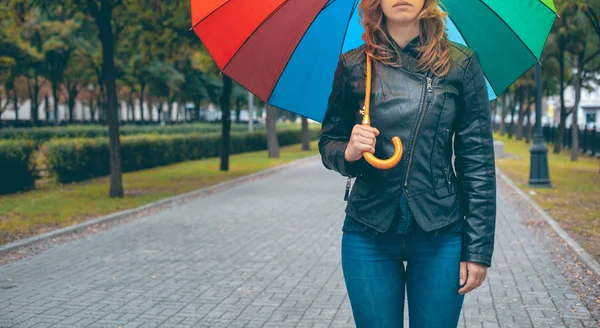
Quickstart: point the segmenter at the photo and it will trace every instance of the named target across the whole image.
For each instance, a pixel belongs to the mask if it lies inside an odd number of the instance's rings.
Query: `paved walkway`
[[[345,178],[326,170],[316,161],[191,202],[178,208],[158,213],[86,238],[75,240],[26,259],[0,267],[0,327],[354,327],[340,265],[340,244]],[[483,285],[466,296],[460,327],[598,327],[587,310],[537,242],[534,235],[520,222],[525,221],[510,206],[507,186],[499,181],[496,249],[493,264]]]

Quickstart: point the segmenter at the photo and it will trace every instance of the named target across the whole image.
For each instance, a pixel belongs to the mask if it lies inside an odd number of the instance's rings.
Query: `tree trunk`
[[[302,142],[302,150],[304,151],[308,151],[311,149],[310,144],[310,139],[308,125],[308,120],[307,118],[303,116],[301,120],[302,124],[302,133],[301,131],[302,138],[301,136]]]
[[[58,82],[54,81],[53,80],[51,84],[53,101],[54,119],[54,125],[58,125],[59,121],[58,114],[58,107],[59,103],[58,90]]]
[[[529,144],[531,140],[532,125],[531,122],[531,108],[532,106],[530,101],[530,105],[527,107],[526,122],[526,131],[525,135],[526,143]]]
[[[44,102],[45,118],[46,122],[50,122],[49,121],[51,110],[49,102],[49,98],[48,95],[45,95],[44,98]]]
[[[131,88],[128,99],[128,113],[127,115],[128,121],[132,122],[135,121],[134,106],[135,106],[133,98],[133,95],[135,91],[133,88]]]
[[[236,122],[238,125],[241,121],[241,110],[242,102],[238,100],[237,102],[236,100]]]
[[[575,100],[574,107],[572,111],[572,123],[571,128],[572,136],[571,161],[577,161],[579,153],[579,139],[578,112],[578,108],[580,101],[581,97],[582,77],[581,73],[583,69],[583,59],[584,53],[578,53],[575,65],[576,69],[574,82],[575,94]]]
[[[34,126],[38,126],[39,124],[39,105],[38,101],[35,102],[35,106],[33,99],[30,99],[30,107],[31,119],[32,121]]]
[[[34,124],[39,125],[39,108],[40,102],[39,95],[40,89],[37,71],[34,75],[34,81],[32,85],[31,79],[27,78],[27,83],[28,91],[30,102],[32,117],[34,120]],[[49,119],[49,112],[47,107],[45,107],[46,114],[45,118],[47,122]],[[48,105],[47,101],[45,105]]]
[[[0,121],[2,116],[2,115],[8,107],[10,104],[10,100],[8,95],[7,93],[7,97],[5,102],[3,105],[1,99],[0,100]]]
[[[159,100],[157,108],[157,121],[161,121],[162,117],[164,116],[163,111],[164,113],[164,102]],[[167,117],[166,122],[168,122],[172,121],[172,119],[170,115],[172,113],[171,109],[167,103],[168,111],[166,111],[170,114]],[[154,108],[152,108],[152,120],[154,120]]]
[[[68,98],[69,118],[69,122],[73,124],[74,118],[74,110],[76,103],[76,98],[78,94],[78,90],[76,84],[72,85],[74,86],[68,86],[67,84],[68,92]]]
[[[270,158],[280,158],[278,141],[276,129],[277,109],[269,105],[266,105],[267,111],[266,119],[267,123],[267,134],[268,156]]]
[[[112,24],[112,1],[106,0],[102,0],[96,21],[99,31],[99,36],[102,46],[102,75],[106,86],[107,98],[107,121],[109,129],[110,149],[110,188],[109,193],[110,197],[123,197],[123,190],[121,170],[121,148],[119,134],[119,124],[117,108],[117,100],[116,83],[114,61],[114,38]],[[87,0],[95,2],[97,0]]]
[[[104,103],[101,97],[101,94],[99,94],[97,97],[95,110],[97,111],[96,115],[96,119],[98,122],[102,122],[103,118],[104,107]],[[103,92],[101,89],[100,93],[101,93]]]
[[[506,97],[507,99],[506,93],[503,93],[501,97],[501,104],[502,102],[501,110],[499,132],[500,136],[503,136],[505,133],[505,121],[506,115],[508,111],[508,105],[506,102]]]
[[[559,83],[560,89],[559,93],[560,99],[560,117],[559,126],[555,137],[553,153],[555,154],[560,153],[562,146],[563,138],[565,131],[566,127],[565,127],[567,115],[565,104],[564,94],[565,90],[565,72],[564,74],[565,66],[565,50],[561,48],[559,51]]]
[[[144,83],[140,83],[140,96],[139,100],[140,114],[140,119],[143,123],[144,119],[144,97],[145,85]]]
[[[195,100],[197,101],[194,101],[195,112],[196,117],[193,119],[196,121],[200,121],[200,100]]]
[[[99,93],[97,99],[97,107],[98,113],[97,115],[98,121],[104,124],[106,121],[107,102],[105,90],[106,88],[104,79],[100,79],[99,83],[100,83]]]
[[[89,117],[88,117],[91,122],[93,122],[94,118],[94,98],[93,94],[90,93],[89,104]]]
[[[18,124],[19,118],[19,105],[18,96],[16,91],[17,90],[13,88],[12,92],[13,94],[13,108],[15,112],[15,123]]]
[[[521,140],[523,135],[523,120],[525,109],[527,105],[525,102],[529,102],[528,101],[527,97],[523,98],[523,91],[519,93],[519,106],[516,130],[516,140]]]
[[[515,93],[513,100],[511,103],[510,110],[510,121],[508,135],[509,139],[512,139],[514,132],[514,117],[516,109],[516,106],[518,98],[519,91],[518,89]]]
[[[220,159],[221,159],[220,168],[221,171],[229,171],[229,162],[230,140],[231,118],[231,114],[230,101],[232,89],[232,82],[231,78],[222,73],[223,87],[220,102],[221,111],[222,113],[222,129]]]
[[[183,109],[184,121],[187,123],[191,121],[191,113],[187,108],[186,106],[183,106]],[[179,102],[182,104],[184,104],[184,102],[180,97]]]

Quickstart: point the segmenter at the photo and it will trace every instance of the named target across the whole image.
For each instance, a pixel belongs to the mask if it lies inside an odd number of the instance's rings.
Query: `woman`
[[[355,322],[358,328],[403,327],[404,296],[407,291],[410,326],[421,328],[456,327],[465,294],[481,285],[491,264],[494,242],[496,207],[495,169],[490,109],[485,79],[477,54],[473,50],[448,40],[444,25],[445,13],[438,9],[438,0],[362,0],[359,8],[364,29],[364,45],[340,55],[327,110],[323,122],[319,147],[324,166],[348,177],[346,215],[342,230],[342,268]],[[404,154],[398,165],[391,169],[381,170],[369,165],[361,155],[368,151],[379,158],[389,158],[395,151],[390,139],[398,135],[403,143]],[[372,59],[373,67],[370,114],[371,126],[361,125],[365,91],[366,55]],[[348,196],[351,177],[357,177],[352,190]]]

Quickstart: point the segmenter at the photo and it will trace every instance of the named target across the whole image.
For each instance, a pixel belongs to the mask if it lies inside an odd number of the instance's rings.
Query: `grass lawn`
[[[552,154],[553,145],[547,143],[550,177],[553,188],[549,189],[527,187],[530,170],[530,156],[529,149],[531,144],[495,134],[496,139],[505,143],[505,153],[517,156],[519,158],[509,158],[497,159],[497,166],[520,188],[528,194],[532,189],[536,194],[530,196],[560,224],[591,256],[600,262],[600,187],[599,160],[586,156],[580,155],[579,160],[571,163],[570,156],[570,151],[565,149],[559,154]]]
[[[64,185],[49,183],[42,184],[39,189],[29,192],[4,196],[0,196],[0,244],[6,243],[84,221],[115,212],[140,206],[161,199],[219,183],[309,156],[318,154],[317,140],[311,143],[311,151],[303,152],[299,144],[281,148],[279,159],[269,159],[266,151],[262,151],[232,155],[229,162],[230,169],[227,173],[219,171],[220,159],[216,158],[184,162],[168,166],[123,174],[125,196],[120,199],[112,199],[108,196],[109,182],[108,177],[99,178],[79,183]]]

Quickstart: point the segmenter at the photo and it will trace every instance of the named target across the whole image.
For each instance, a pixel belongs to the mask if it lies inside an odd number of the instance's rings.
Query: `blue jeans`
[[[386,233],[375,236],[356,231],[344,231],[342,237],[341,261],[344,278],[357,328],[403,328],[405,287],[407,293],[410,328],[457,328],[464,297],[457,292],[461,286],[459,282],[459,271],[462,237],[462,233],[452,232],[425,232],[418,227],[412,229],[412,233],[402,235]],[[405,268],[403,260],[407,262]]]

